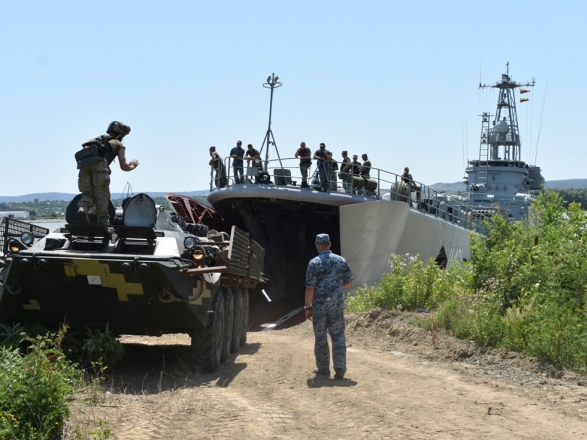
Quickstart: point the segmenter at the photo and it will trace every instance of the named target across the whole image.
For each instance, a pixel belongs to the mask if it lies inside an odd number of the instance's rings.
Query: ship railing
[[[398,174],[374,167],[370,167],[368,176],[359,174],[363,170],[350,162],[351,168],[346,172],[341,171],[342,161],[326,161],[324,168],[331,171],[326,173],[325,192],[361,195],[374,200],[382,200],[405,201],[409,207],[466,228],[482,232],[482,221],[491,215],[491,209],[486,213],[454,200],[448,203],[444,194],[416,180],[407,181]],[[225,175],[223,188],[247,184],[264,184],[280,186],[300,187],[303,181],[300,166],[300,159],[291,157],[268,161],[267,169],[243,163],[243,181],[236,177],[229,157],[223,160]],[[310,189],[321,191],[321,187],[319,167],[313,159],[307,174],[307,184]],[[216,189],[218,180],[216,170],[211,168],[210,190]],[[332,169],[335,162],[338,169]]]

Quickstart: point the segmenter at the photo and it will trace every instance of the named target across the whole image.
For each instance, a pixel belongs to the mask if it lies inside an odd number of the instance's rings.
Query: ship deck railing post
[[[230,157],[228,157],[224,159],[224,163],[226,176],[226,181],[227,181],[226,186],[228,189],[231,185],[231,176],[230,172],[232,168],[231,165],[230,161]]]
[[[377,169],[377,199],[380,199],[381,197],[381,190],[380,192],[381,186],[381,182],[380,169]]]

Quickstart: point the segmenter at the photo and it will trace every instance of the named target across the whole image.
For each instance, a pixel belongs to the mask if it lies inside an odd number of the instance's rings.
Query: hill
[[[559,180],[545,181],[546,188],[551,189],[580,189],[587,188],[587,179],[569,179],[565,180]],[[430,185],[430,187],[437,191],[452,193],[464,191],[466,190],[466,185],[462,182],[456,182],[454,183],[437,183],[433,185]]]
[[[11,202],[15,203],[30,202],[34,202],[36,198],[38,202],[47,201],[71,201],[77,194],[51,192],[49,193],[39,193],[14,196],[0,196],[0,202]],[[147,192],[148,195],[153,198],[158,197],[165,197],[166,194],[171,193],[175,193],[191,197],[206,196],[209,194],[209,190],[201,190],[199,191],[181,191],[173,192],[175,191],[163,192]],[[123,193],[111,193],[111,200],[123,199]]]
[[[0,196],[0,202],[33,202],[36,198],[39,201],[70,201],[76,194],[51,192],[49,193],[39,193],[14,196]],[[546,182],[546,187],[552,189],[571,189],[569,188],[580,189],[587,188],[587,179],[568,179],[564,180],[554,180]],[[466,188],[464,182],[456,182],[452,183],[437,183],[429,186],[433,189],[437,191],[453,193],[458,192],[465,191]],[[150,197],[165,197],[165,194],[171,193],[175,193],[193,197],[204,197],[209,194],[209,190],[201,190],[197,191],[179,191],[157,192],[146,192]],[[122,198],[122,193],[112,193],[111,198],[115,200]]]

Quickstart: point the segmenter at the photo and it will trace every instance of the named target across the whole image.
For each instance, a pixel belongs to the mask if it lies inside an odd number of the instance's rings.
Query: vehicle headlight
[[[184,240],[184,244],[185,248],[190,249],[194,247],[198,241],[197,241],[196,237],[186,237]]]
[[[21,234],[21,240],[25,245],[29,246],[33,243],[34,239],[34,237],[32,233],[30,232],[25,232]]]

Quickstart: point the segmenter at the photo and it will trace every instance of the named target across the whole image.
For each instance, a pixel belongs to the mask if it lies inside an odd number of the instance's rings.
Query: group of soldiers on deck
[[[332,191],[337,191],[338,178],[340,179],[345,193],[370,195],[368,188],[358,189],[355,184],[355,178],[370,179],[370,173],[372,166],[367,154],[362,154],[362,163],[358,161],[358,155],[353,155],[351,161],[346,150],[342,151],[342,161],[335,160],[332,153],[326,149],[325,143],[320,143],[319,148],[314,153],[307,147],[305,142],[301,142],[294,156],[300,160],[299,166],[302,178],[301,187],[308,188],[309,170],[314,159],[317,165],[313,188],[323,192]],[[246,182],[243,173],[244,160],[247,160],[247,167],[253,166],[262,172],[263,167],[259,152],[249,143],[246,152],[242,147],[240,139],[230,153],[234,175],[234,184],[241,184]],[[226,168],[221,157],[216,151],[216,147],[210,147],[210,154],[211,158],[209,164],[216,171],[215,182],[217,188],[225,187],[228,183]],[[402,180],[410,185],[415,186],[411,175],[407,166],[402,175]]]
[[[339,162],[334,159],[332,154],[326,147],[324,143],[320,143],[319,149],[312,155],[311,150],[306,146],[305,142],[301,142],[300,146],[296,152],[295,157],[300,159],[300,169],[302,177],[301,188],[308,188],[308,171],[311,165],[311,159],[317,160],[317,169],[319,180],[319,191],[336,191],[338,178],[342,181],[343,187],[346,193],[357,193],[357,190],[353,188],[353,176],[366,178],[370,178],[371,162],[368,158],[367,153],[362,155],[363,163],[358,162],[358,155],[353,155],[352,162],[348,155],[348,151],[342,151],[343,160]]]

